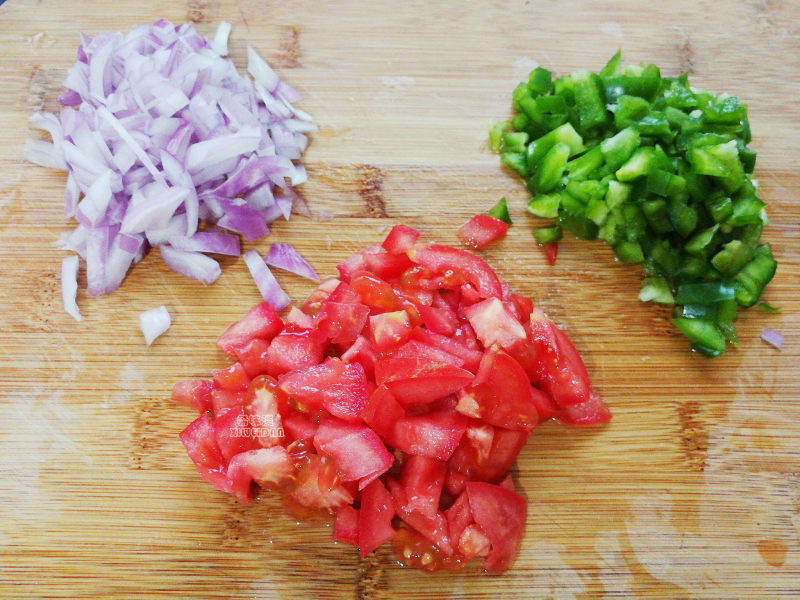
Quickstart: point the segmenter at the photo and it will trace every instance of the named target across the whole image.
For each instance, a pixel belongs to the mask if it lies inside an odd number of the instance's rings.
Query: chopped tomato
[[[466,223],[459,228],[457,234],[460,241],[467,246],[479,250],[493,242],[504,237],[508,229],[508,224],[501,220],[487,215],[479,214],[474,216]]]
[[[531,314],[534,308],[533,302],[528,298],[518,294],[512,293],[507,297],[514,309],[514,315],[520,323],[528,322]]]
[[[420,232],[410,227],[403,225],[396,225],[391,230],[382,244],[382,246],[389,254],[399,254],[407,252],[416,242],[420,236]]]
[[[341,303],[328,300],[323,306],[318,316],[317,325],[319,332],[332,342],[336,344],[355,341],[366,325],[370,311],[369,307],[359,303]]]
[[[412,455],[407,458],[402,467],[400,482],[405,493],[406,500],[405,504],[408,508],[428,513],[435,513],[438,509],[447,469],[445,461],[434,459],[429,457]]]
[[[412,337],[417,340],[443,350],[448,353],[462,358],[464,362],[463,367],[466,371],[474,372],[477,370],[482,356],[482,352],[476,349],[470,348],[453,338],[445,336],[423,328],[416,328],[412,333]]]
[[[359,297],[361,302],[374,310],[382,312],[398,310],[402,308],[402,304],[399,298],[390,284],[371,273],[363,271],[354,276],[350,283],[351,288]]]
[[[266,340],[258,338],[254,338],[243,348],[236,354],[239,362],[242,366],[247,376],[251,378],[255,377],[268,371],[268,361],[267,356],[270,343]]]
[[[227,463],[217,443],[213,425],[207,415],[203,414],[189,425],[180,435],[181,441],[185,447],[188,455],[195,464],[202,478],[213,486],[216,490],[227,492],[231,491],[230,483],[227,476]]]
[[[420,306],[419,311],[426,328],[435,333],[447,336],[452,336],[459,324],[457,315],[448,307]]]
[[[389,453],[380,438],[370,427],[333,418],[322,420],[314,437],[314,445],[319,453],[332,459],[344,482],[360,480],[358,488],[363,488],[390,468],[395,458]]]
[[[583,403],[570,405],[555,415],[558,420],[571,425],[591,425],[608,422],[611,418],[611,413],[597,392],[592,391],[591,395],[589,400]]]
[[[347,350],[341,355],[341,359],[346,363],[357,362],[364,368],[366,376],[370,380],[374,380],[374,371],[375,363],[378,357],[378,352],[373,343],[363,336],[359,336]]]
[[[393,500],[383,483],[379,480],[375,480],[364,488],[361,495],[361,506],[359,511],[358,530],[358,540],[362,558],[365,557],[377,548],[394,537],[395,531],[391,523],[395,513]]]
[[[294,482],[287,492],[288,497],[302,506],[310,509],[320,511],[333,512],[340,507],[351,504],[354,500],[353,496],[340,482],[339,476],[332,462],[328,459],[315,454],[306,454],[297,463],[297,469]]]
[[[217,370],[213,374],[213,383],[215,388],[236,392],[246,390],[250,382],[250,378],[241,363],[237,362],[226,368]]]
[[[460,390],[457,410],[465,415],[482,420],[490,424],[508,429],[530,431],[539,421],[536,407],[531,398],[531,386],[523,369],[513,358],[496,346],[492,346],[484,355],[474,380],[467,386]]]
[[[354,546],[358,547],[359,543],[358,525],[359,517],[359,511],[348,504],[338,509],[336,515],[333,528],[333,536],[334,540]]]
[[[404,452],[415,455],[425,456],[441,460],[448,460],[457,447],[466,427],[466,418],[453,409],[443,409],[425,414],[406,416],[396,422],[394,430],[395,446]]]
[[[386,312],[369,317],[370,328],[372,332],[372,337],[376,347],[380,351],[384,351],[398,346],[410,338],[412,329],[408,313],[404,310],[390,312]]]
[[[525,499],[515,493],[499,486],[481,482],[469,482],[466,487],[471,511],[476,523],[489,540],[491,547],[483,566],[488,571],[500,572],[509,568],[518,553],[525,530],[527,507]]]
[[[397,401],[386,386],[380,385],[372,392],[362,413],[363,420],[387,441],[392,441],[394,437],[394,430],[395,424],[406,416],[406,411]]]
[[[224,458],[228,462],[234,455],[253,449],[257,449],[260,445],[254,433],[253,428],[249,426],[245,410],[240,406],[227,409],[217,415],[213,423],[214,435]]]
[[[487,263],[478,257],[466,251],[456,248],[440,245],[431,244],[427,245],[416,245],[407,252],[412,261],[434,272],[443,275],[451,273],[460,273],[471,283],[483,298],[502,296],[502,288],[496,274]]]
[[[228,466],[228,473],[232,491],[240,502],[247,503],[252,501],[251,483],[255,482],[261,487],[276,487],[288,481],[293,475],[295,468],[285,448],[281,446],[268,447],[246,451],[232,457]]]
[[[367,396],[367,382],[363,367],[357,363],[345,363],[337,358],[330,358],[321,364],[303,368],[283,375],[279,379],[280,388],[294,401],[306,410],[317,408],[324,408],[332,415],[345,420],[358,420],[366,404]]]
[[[197,378],[184,380],[177,383],[173,386],[172,397],[173,401],[196,410],[200,414],[212,409],[211,398],[213,386],[212,382],[206,379]]]
[[[255,338],[270,340],[282,330],[283,323],[274,308],[267,302],[263,302],[250,310],[241,320],[229,327],[218,339],[217,344],[226,354],[234,354],[246,346],[249,341]]]
[[[523,326],[509,311],[499,298],[489,298],[465,308],[464,312],[478,339],[486,349],[497,343],[501,348],[509,348],[521,340],[526,340],[526,332]]]
[[[414,265],[405,253],[395,254],[381,252],[383,253],[365,254],[364,259],[366,269],[381,279],[388,280],[401,276],[405,271]]]
[[[375,368],[376,382],[380,385],[386,385],[400,403],[405,405],[424,404],[432,402],[456,392],[472,380],[473,376],[470,372],[446,363],[430,363],[423,356],[414,358],[385,358],[378,361]]]
[[[415,340],[411,340],[391,352],[391,357],[395,358],[418,359],[427,363],[446,364],[458,367],[462,367],[465,361],[461,357],[446,351],[438,347]]]
[[[558,241],[554,242],[549,242],[541,245],[544,252],[547,260],[550,265],[553,266],[555,265],[557,259],[558,249]]]
[[[453,545],[450,539],[448,523],[444,513],[436,507],[423,504],[411,504],[406,491],[402,485],[391,478],[388,482],[394,502],[395,511],[405,523],[424,536],[436,546],[444,556],[450,556],[454,553]]]
[[[457,550],[467,561],[477,556],[487,556],[491,547],[491,541],[480,526],[476,524],[469,524],[463,531],[457,542]]]
[[[268,374],[274,377],[299,369],[316,365],[322,362],[325,350],[324,336],[316,330],[298,328],[289,326],[272,340],[265,356]]]
[[[325,301],[338,286],[341,282],[336,278],[328,278],[320,283],[316,289],[311,293],[301,308],[302,312],[312,317],[316,316],[321,309]]]

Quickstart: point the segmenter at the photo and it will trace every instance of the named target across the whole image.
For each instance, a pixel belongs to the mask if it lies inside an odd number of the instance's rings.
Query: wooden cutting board
[[[448,598],[800,598],[800,396],[798,288],[800,89],[800,4],[786,0],[637,2],[518,1],[488,2],[261,2],[254,0],[9,0],[0,7],[0,564],[0,594],[4,598],[325,598],[391,599]],[[241,259],[225,260],[220,281],[207,288],[167,270],[154,253],[137,266],[116,294],[94,299],[78,295],[84,321],[78,324],[62,311],[57,273],[63,254],[52,243],[74,225],[63,217],[64,175],[25,163],[22,150],[30,112],[52,109],[82,31],[122,30],[160,18],[193,22],[208,35],[221,19],[233,23],[232,56],[240,67],[250,43],[304,96],[300,105],[319,125],[305,158],[311,180],[301,188],[312,214],[275,224],[271,237],[250,246],[264,252],[272,242],[291,242],[325,275],[354,250],[380,240],[390,226],[403,222],[419,228],[427,239],[454,244],[456,227],[506,195],[516,225],[484,256],[517,291],[532,296],[572,337],[615,417],[608,427],[572,430],[551,422],[539,428],[520,457],[516,478],[529,503],[527,532],[517,564],[504,576],[427,574],[398,568],[386,548],[362,562],[351,548],[333,544],[326,525],[296,525],[272,498],[245,507],[201,482],[176,436],[193,416],[170,403],[169,390],[178,379],[205,375],[227,363],[213,344],[218,333],[260,299]],[[781,267],[765,298],[784,309],[778,315],[749,310],[738,321],[741,346],[712,361],[693,354],[668,324],[669,313],[637,302],[638,268],[617,264],[604,244],[565,239],[555,268],[548,267],[532,239],[524,189],[485,147],[488,122],[509,115],[510,92],[536,63],[559,72],[600,67],[620,47],[627,62],[655,62],[670,76],[688,70],[694,86],[738,94],[749,106],[762,192],[772,223],[765,231]],[[175,324],[149,349],[138,331],[138,313],[162,304],[168,308]],[[298,300],[311,291],[310,283],[279,273],[280,282]],[[785,334],[783,352],[768,346],[758,338],[764,325]]]

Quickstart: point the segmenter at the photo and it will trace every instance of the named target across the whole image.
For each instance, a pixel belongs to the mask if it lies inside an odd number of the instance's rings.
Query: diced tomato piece
[[[282,418],[284,432],[288,441],[292,442],[306,440],[312,440],[316,433],[318,424],[307,415],[302,413],[292,411]]]
[[[477,556],[487,556],[491,547],[491,542],[489,538],[477,524],[469,524],[463,531],[457,543],[457,550],[467,561]]]
[[[267,302],[262,302],[249,311],[243,318],[226,329],[217,341],[217,345],[226,353],[232,355],[246,346],[249,341],[255,338],[259,338],[269,341],[283,329],[283,323],[274,308]]]
[[[386,385],[400,403],[405,405],[424,404],[432,402],[456,392],[470,382],[473,376],[470,372],[452,365],[431,363],[421,358],[387,358],[378,360],[375,370],[376,374],[376,382],[380,385]]]
[[[250,384],[250,379],[241,363],[237,362],[228,367],[214,371],[213,376],[213,383],[215,388],[232,391],[239,391],[246,390]]]
[[[470,508],[476,523],[483,531],[491,543],[491,549],[483,566],[488,571],[501,572],[509,568],[517,556],[525,532],[527,505],[524,498],[515,493],[498,486],[482,482],[469,482],[466,487]]]
[[[592,390],[589,400],[583,403],[570,405],[555,416],[558,420],[571,425],[593,425],[608,422],[611,418],[611,412],[598,394]]]
[[[524,296],[513,293],[508,296],[509,301],[515,308],[515,316],[520,323],[527,323],[534,308],[532,300]]]
[[[381,245],[388,253],[395,254],[399,254],[407,252],[416,242],[420,236],[420,232],[410,227],[401,224],[393,227]]]
[[[172,393],[172,399],[177,403],[195,409],[201,414],[212,409],[211,397],[213,386],[212,382],[206,379],[197,378],[180,381],[174,385]]]
[[[466,527],[474,522],[469,503],[468,494],[464,491],[459,494],[454,502],[445,512],[445,514],[448,524],[450,539],[457,543]]]
[[[376,388],[369,398],[362,414],[363,420],[375,431],[385,439],[394,445],[391,441],[393,440],[395,424],[406,415],[405,409],[399,404],[387,387],[381,385]]]
[[[482,352],[476,349],[470,348],[453,338],[442,335],[426,329],[416,328],[412,332],[412,338],[435,347],[439,348],[464,360],[463,369],[474,373],[478,367],[482,356]]]
[[[391,357],[396,358],[417,359],[429,363],[442,364],[446,364],[461,368],[464,364],[463,358],[432,345],[415,340],[410,340],[398,348],[391,352]]]
[[[504,479],[500,481],[499,486],[516,493],[516,488],[512,477],[509,473]]]
[[[446,462],[428,457],[411,455],[407,457],[402,467],[400,483],[405,493],[406,500],[405,504],[408,509],[431,513],[438,511],[440,499],[444,484],[447,468]]]
[[[381,312],[394,311],[402,308],[402,304],[399,298],[390,284],[371,273],[364,271],[354,276],[350,283],[351,288],[359,297],[362,303],[377,311]]]
[[[479,250],[491,243],[502,238],[506,235],[508,228],[508,224],[501,220],[487,215],[479,214],[474,216],[466,223],[459,228],[457,234],[460,241],[467,246]]]
[[[274,377],[299,369],[319,364],[323,360],[325,349],[324,335],[315,330],[297,328],[289,326],[272,340],[266,354],[267,368],[268,374]]]
[[[384,543],[391,540],[396,533],[391,523],[395,513],[394,505],[392,497],[380,480],[375,480],[363,489],[361,496],[361,506],[359,511],[358,528],[358,541],[362,558],[368,555]]]
[[[293,475],[295,468],[285,448],[281,446],[267,447],[243,452],[232,457],[228,466],[228,476],[230,480],[232,492],[242,504],[252,502],[251,482],[255,482],[262,487],[276,487],[288,481]]]
[[[373,343],[363,336],[359,336],[351,346],[341,355],[341,359],[346,363],[357,362],[362,365],[369,380],[373,380],[375,363],[378,357],[378,353]]]
[[[457,447],[466,427],[467,418],[452,409],[443,409],[425,414],[408,416],[401,419],[395,424],[394,435],[396,447],[408,454],[425,456],[441,460],[448,460]]]
[[[493,428],[491,435],[474,422],[471,422],[448,463],[450,467],[456,471],[464,474],[467,478],[481,481],[496,482],[503,478],[516,459],[520,451],[525,444],[529,436],[529,432],[508,430],[500,428]],[[453,485],[458,483],[455,478],[451,477]]]
[[[321,364],[303,368],[285,374],[279,377],[280,387],[295,401],[307,408],[324,408],[334,416],[346,420],[359,420],[367,400],[367,382],[363,367],[358,363],[345,363],[337,358],[329,358]]]
[[[333,537],[335,541],[358,547],[359,543],[358,525],[359,517],[359,511],[351,506],[345,505],[337,510],[333,528]]]
[[[531,399],[536,408],[540,423],[555,417],[559,415],[562,411],[549,394],[535,387],[531,386]]]
[[[370,327],[375,345],[378,350],[384,351],[402,344],[410,338],[412,329],[408,313],[404,310],[381,313],[369,317]]]
[[[306,329],[310,329],[314,328],[314,318],[310,315],[300,310],[295,307],[291,307],[290,311],[286,318],[286,326],[291,325],[298,328]]]
[[[333,302],[329,300],[323,306],[318,316],[317,325],[319,331],[328,339],[335,343],[353,342],[362,332],[369,316],[370,308],[360,303],[345,303]]]
[[[358,488],[362,488],[388,470],[394,461],[394,457],[389,453],[381,440],[375,432],[365,425],[348,422],[333,418],[322,420],[314,437],[314,445],[319,453],[332,459],[343,481],[361,480]]]
[[[558,242],[557,241],[553,242],[549,242],[541,245],[548,263],[553,267],[556,263],[558,251]]]
[[[458,326],[458,319],[456,314],[448,308],[443,307],[421,306],[418,309],[426,328],[438,334],[448,336],[452,336]]]
[[[345,505],[351,504],[354,500],[353,496],[345,487],[340,484],[337,470],[331,460],[315,454],[308,454],[299,462],[293,485],[287,493],[288,497],[303,506],[313,510],[332,512]]]
[[[253,432],[253,428],[249,426],[245,409],[239,406],[228,409],[217,415],[213,423],[214,435],[224,458],[228,461],[237,454],[261,447]]]
[[[335,289],[340,285],[340,280],[336,278],[328,278],[320,283],[316,289],[311,293],[301,308],[302,312],[312,317],[316,316],[324,303]]]
[[[216,415],[227,409],[240,406],[246,401],[248,393],[247,389],[234,391],[218,388],[213,388],[211,394],[211,398],[212,412]]]
[[[484,348],[479,343],[476,335],[471,325],[467,322],[463,322],[459,326],[453,336],[453,339],[470,349],[482,352]]]
[[[360,296],[350,287],[349,283],[342,281],[336,287],[329,295],[327,301],[330,302],[335,302],[347,304],[357,304],[361,302]]]
[[[260,376],[251,382],[248,405],[244,408],[249,417],[247,425],[252,429],[253,435],[257,438],[260,445],[264,447],[270,447],[282,443],[285,437],[281,414],[281,408],[285,413],[287,401],[282,391],[278,388],[277,383],[273,378],[266,376]]]
[[[580,356],[568,337],[538,308],[532,312],[530,322],[532,338],[543,373],[541,388],[549,394],[561,408],[586,402],[590,399],[591,387],[587,370]]]
[[[489,298],[465,309],[464,313],[478,338],[486,349],[497,343],[501,348],[509,348],[519,341],[526,339],[526,332],[523,326],[509,311],[499,298]]]
[[[207,415],[203,414],[182,431],[180,435],[181,441],[185,447],[188,455],[196,466],[203,480],[209,483],[217,490],[227,492],[231,490],[227,475],[226,466],[227,462],[224,458],[216,440],[213,426]]]
[[[358,253],[349,257],[337,265],[337,269],[343,282],[348,282],[358,273],[363,271],[367,268],[366,261],[362,253]]]
[[[267,354],[269,346],[269,342],[259,338],[254,338],[242,349],[238,351],[236,355],[245,372],[250,379],[267,372],[268,366]]]
[[[408,251],[409,259],[436,273],[443,274],[448,271],[459,272],[471,283],[483,298],[492,297],[502,297],[502,288],[496,274],[486,262],[469,252],[456,248],[440,245],[431,244],[427,245],[416,245]]]
[[[477,289],[472,284],[467,283],[460,286],[460,302],[459,306],[460,310],[479,302],[483,298]]]
[[[382,252],[381,253],[367,254],[364,257],[366,269],[380,278],[384,280],[389,280],[401,276],[403,272],[412,267],[414,265],[405,253],[394,254]]]
[[[508,429],[530,431],[539,421],[536,408],[531,398],[531,386],[523,369],[513,358],[496,346],[492,346],[484,355],[474,380],[467,386],[460,390],[457,410],[463,414],[479,419],[496,426]]]
[[[409,526],[420,533],[435,545],[444,556],[451,556],[454,552],[452,543],[450,539],[448,523],[444,513],[438,510],[438,506],[411,504],[403,486],[399,483],[390,479],[388,483],[394,502],[394,508],[399,517]]]
[[[448,469],[445,481],[445,488],[449,494],[456,496],[461,493],[462,493],[465,488],[466,483],[469,481],[469,477],[463,473],[449,466]],[[458,447],[453,455],[455,457],[458,453]]]

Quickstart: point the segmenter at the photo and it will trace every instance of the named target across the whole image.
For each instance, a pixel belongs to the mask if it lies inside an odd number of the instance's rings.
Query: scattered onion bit
[[[274,307],[277,310],[281,310],[290,304],[291,300],[274,277],[264,260],[255,250],[250,250],[244,254],[243,258],[264,300]]]
[[[176,26],[164,19],[153,24],[135,27],[127,34],[104,32],[92,38],[83,35],[75,63],[68,71],[60,101],[64,107],[59,114],[33,114],[30,119],[32,127],[46,131],[53,141],[29,140],[26,147],[28,159],[42,166],[66,171],[65,214],[79,223],[60,245],[85,259],[89,296],[111,293],[119,287],[129,269],[153,247],[159,246],[168,265],[184,275],[211,284],[220,274],[219,264],[205,253],[240,254],[238,241],[221,230],[237,233],[252,241],[269,234],[267,224],[278,217],[289,218],[296,195],[292,187],[307,181],[306,170],[298,161],[309,142],[306,134],[314,130],[310,115],[292,106],[300,95],[277,76],[252,48],[248,48],[248,70],[254,79],[240,75],[226,53],[231,24],[222,22],[212,42],[198,33],[191,24]]]
[[[78,255],[73,255],[64,258],[62,261],[62,269],[61,273],[62,283],[62,299],[65,311],[78,321],[83,320],[76,302],[77,288],[77,276],[79,265]]]
[[[266,264],[278,268],[288,271],[313,281],[320,281],[319,277],[310,264],[300,255],[298,251],[289,244],[281,243],[274,243],[271,247],[265,260]]]
[[[149,346],[160,336],[168,330],[171,324],[171,319],[167,309],[163,306],[162,306],[140,313],[139,317],[141,330],[145,338],[146,344]]]
[[[763,327],[762,330],[761,337],[764,341],[773,346],[779,350],[782,350],[783,336],[780,332],[767,327]]]

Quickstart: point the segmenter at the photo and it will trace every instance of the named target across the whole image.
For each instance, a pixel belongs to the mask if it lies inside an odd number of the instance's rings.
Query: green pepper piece
[[[506,197],[501,197],[498,201],[487,213],[491,217],[501,220],[509,225],[513,225],[508,209]]]
[[[627,182],[646,175],[654,168],[655,154],[653,147],[648,146],[638,148],[631,157],[615,173],[618,180],[622,182]]]
[[[507,152],[501,154],[501,163],[506,166],[517,172],[520,176],[525,177],[528,175],[526,159],[524,154]]]
[[[755,257],[740,270],[734,278],[735,294],[736,301],[745,308],[753,305],[759,300],[765,287],[773,277],[777,268],[777,263],[774,259],[769,244],[764,244],[756,249]]]
[[[675,300],[667,280],[662,277],[650,277],[644,279],[638,296],[638,300],[646,302],[651,301],[663,304],[674,304]]]
[[[679,196],[676,196],[670,199],[668,207],[668,214],[671,224],[674,229],[680,236],[685,238],[695,230],[698,222],[698,214],[696,209],[692,206],[688,205],[685,199]]]
[[[732,192],[740,188],[745,182],[744,169],[740,160],[735,140],[711,146],[702,146],[690,148],[687,153],[687,157],[692,166],[693,172],[720,178],[726,190]]]
[[[641,205],[642,211],[649,225],[656,233],[663,234],[673,230],[668,214],[667,203],[664,199],[658,198],[644,201]]]
[[[633,126],[622,130],[612,137],[605,139],[600,145],[601,151],[606,164],[613,170],[617,169],[629,159],[641,142],[638,131]]]
[[[737,238],[727,243],[723,247],[711,260],[711,264],[724,275],[732,275],[736,273],[753,258],[753,250]]]
[[[554,189],[561,179],[569,157],[571,147],[558,141],[543,157],[536,175],[536,189],[543,193],[547,193]]]
[[[557,224],[561,227],[570,231],[577,237],[581,239],[591,240],[596,239],[598,232],[598,228],[596,224],[584,217],[571,215],[565,212],[561,212],[557,218]]]
[[[532,94],[545,95],[549,93],[553,90],[553,80],[552,72],[541,67],[537,67],[530,73],[527,85],[529,90]]]
[[[701,282],[699,283],[686,283],[678,286],[676,298],[677,302],[683,304],[708,304],[720,302],[724,300],[734,299],[735,295],[735,287],[721,282]]]
[[[525,132],[505,132],[501,134],[501,142],[500,151],[504,153],[508,152],[517,153],[522,153],[526,152],[529,135]]]
[[[622,240],[613,248],[619,260],[624,263],[636,263],[644,261],[644,254],[638,241],[634,240]]]
[[[608,119],[604,95],[599,76],[587,70],[572,72],[571,77],[573,84],[573,91],[581,129],[585,131],[605,124]]]
[[[545,154],[557,143],[563,143],[570,147],[570,156],[580,153],[584,150],[584,146],[582,138],[570,123],[565,123],[537,139],[533,140],[528,146],[527,153],[527,159],[528,167],[532,173],[537,170]]]
[[[569,114],[566,102],[561,96],[540,96],[536,98],[531,97],[523,98],[520,102],[520,106],[523,112],[535,123],[536,123],[546,130],[554,129],[567,121]]]
[[[671,277],[677,272],[681,265],[681,255],[679,250],[671,245],[667,239],[662,239],[654,242],[653,243],[649,253],[651,258],[658,266],[664,274]]]
[[[626,203],[621,206],[621,210],[623,215],[626,229],[626,238],[629,240],[640,240],[645,237],[647,225],[646,219],[639,205],[630,203]]]
[[[705,256],[706,249],[712,246],[712,243],[720,225],[713,225],[715,226],[703,230],[694,235],[684,246],[687,253],[696,256]]]
[[[622,183],[614,179],[613,179],[608,182],[608,190],[605,199],[607,206],[611,209],[618,207],[629,199],[632,187],[628,184]]]
[[[727,221],[733,213],[733,202],[730,197],[724,196],[716,196],[708,199],[706,204],[709,212],[714,222],[719,223]]]
[[[566,170],[572,180],[579,180],[586,179],[597,169],[602,165],[604,161],[602,152],[600,147],[596,146],[582,155],[569,161],[566,166]]]
[[[528,98],[532,98],[530,91],[528,88],[527,83],[521,81],[515,88],[512,93],[512,104],[514,108],[517,112],[522,112],[522,108],[521,103],[524,99]]]
[[[616,99],[616,104],[611,106],[614,116],[614,121],[617,129],[621,130],[628,127],[633,126],[646,116],[651,108],[650,102],[640,97],[628,95],[622,95]]]
[[[695,349],[709,356],[717,356],[725,351],[726,340],[724,335],[716,324],[711,320],[700,318],[675,318],[671,321],[689,340]]]
[[[762,312],[769,313],[778,313],[782,311],[781,307],[772,306],[772,305],[765,301],[761,301],[758,305],[758,310]]]
[[[591,197],[586,205],[585,216],[599,226],[602,226],[606,219],[610,211],[608,206],[602,197]]]
[[[677,109],[691,109],[697,106],[697,100],[688,83],[688,73],[684,73],[671,81],[664,91],[664,97],[668,106]]]
[[[553,193],[551,194],[541,194],[534,197],[530,200],[527,206],[527,211],[532,215],[543,218],[554,218],[558,216],[560,206],[562,197],[561,193]]]
[[[545,244],[559,241],[562,237],[562,231],[561,227],[555,226],[554,227],[540,228],[534,230],[533,234],[536,240],[540,244]]]
[[[496,153],[500,151],[500,146],[502,142],[502,134],[510,129],[511,125],[510,121],[501,121],[497,122],[492,122],[489,129],[490,147]]]
[[[733,202],[731,214],[725,221],[726,224],[737,226],[754,224],[761,221],[762,210],[765,208],[766,204],[754,196],[739,198]]]

